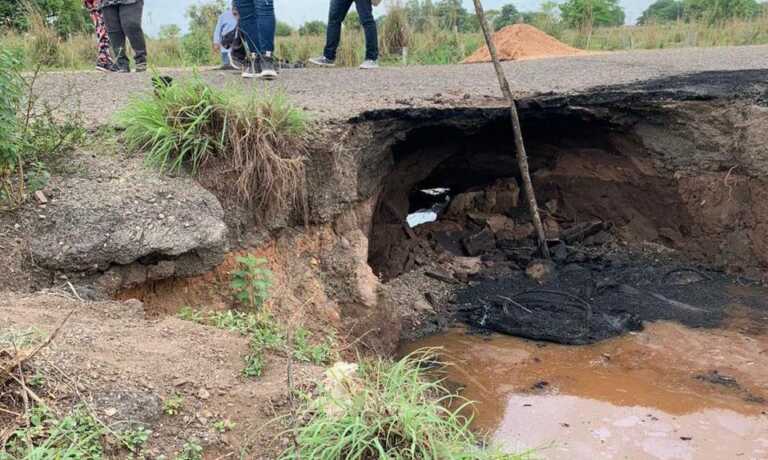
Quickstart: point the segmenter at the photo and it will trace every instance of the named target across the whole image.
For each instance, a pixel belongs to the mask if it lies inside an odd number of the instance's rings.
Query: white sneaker
[[[378,62],[375,60],[366,60],[358,67],[361,69],[375,69],[379,68]]]
[[[324,56],[319,56],[321,57],[310,58],[308,61],[309,63],[317,66],[326,67],[335,67],[335,61],[333,61],[328,59]]]

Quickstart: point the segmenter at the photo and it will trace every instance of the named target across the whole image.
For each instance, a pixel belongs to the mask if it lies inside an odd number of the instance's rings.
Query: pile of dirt
[[[499,60],[515,60],[582,55],[587,54],[587,52],[570,46],[562,42],[534,27],[526,24],[514,24],[498,31],[492,36],[497,49]],[[463,61],[463,63],[472,63],[491,62],[491,57],[487,46],[483,46]]]

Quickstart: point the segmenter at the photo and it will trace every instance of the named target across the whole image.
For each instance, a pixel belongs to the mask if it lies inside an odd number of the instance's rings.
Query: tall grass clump
[[[124,137],[130,150],[144,153],[147,164],[166,172],[178,173],[184,170],[199,176],[205,185],[266,216],[278,211],[290,210],[304,202],[305,177],[304,164],[308,119],[305,112],[293,106],[282,93],[245,92],[241,89],[224,90],[211,87],[198,76],[155,89],[154,94],[136,98],[117,114],[117,123],[125,129]]]
[[[325,388],[319,398],[310,403],[299,419],[308,421],[295,431],[296,446],[284,452],[282,459],[307,458],[323,460],[347,459],[352,460],[394,459],[445,460],[521,459],[518,455],[502,454],[490,448],[486,448],[469,429],[470,420],[460,414],[468,402],[455,409],[449,408],[459,397],[451,394],[437,381],[429,379],[425,373],[432,352],[421,350],[396,362],[378,361],[363,363],[353,376],[340,382],[343,391]]]
[[[403,50],[409,48],[412,35],[409,20],[406,10],[398,0],[390,2],[387,15],[382,28],[382,36],[381,40],[383,51],[387,54],[394,55],[401,54]]]
[[[0,199],[9,198],[13,194],[11,188],[14,180],[17,175],[23,179],[23,165],[21,161],[19,143],[20,142],[18,112],[23,93],[24,81],[19,71],[21,64],[18,58],[9,49],[0,49]]]

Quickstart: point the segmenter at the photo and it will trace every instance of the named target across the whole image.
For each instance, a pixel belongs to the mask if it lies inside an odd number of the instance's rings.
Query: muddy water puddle
[[[745,307],[733,306],[723,329],[691,329],[674,323],[662,322],[648,324],[644,331],[586,346],[565,346],[498,335],[483,336],[470,334],[464,329],[456,329],[407,345],[404,352],[423,347],[442,347],[441,358],[452,364],[445,369],[447,382],[463,388],[463,396],[476,402],[474,428],[492,435],[495,441],[515,452],[538,447],[537,457],[551,459],[627,458],[632,459],[768,459],[768,337],[761,326],[768,323],[768,319]]]

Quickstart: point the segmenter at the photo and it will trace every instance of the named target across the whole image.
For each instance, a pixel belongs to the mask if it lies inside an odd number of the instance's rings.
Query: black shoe
[[[273,80],[277,77],[277,73],[275,69],[274,60],[271,52],[266,52],[261,58],[261,71],[257,77],[261,79],[269,80]]]
[[[241,76],[244,78],[259,78],[262,71],[262,60],[260,56],[254,53],[252,53],[247,59],[247,61],[243,67]]]
[[[96,64],[96,69],[103,72],[118,72],[119,69],[117,65],[113,63],[104,63],[100,62]]]

